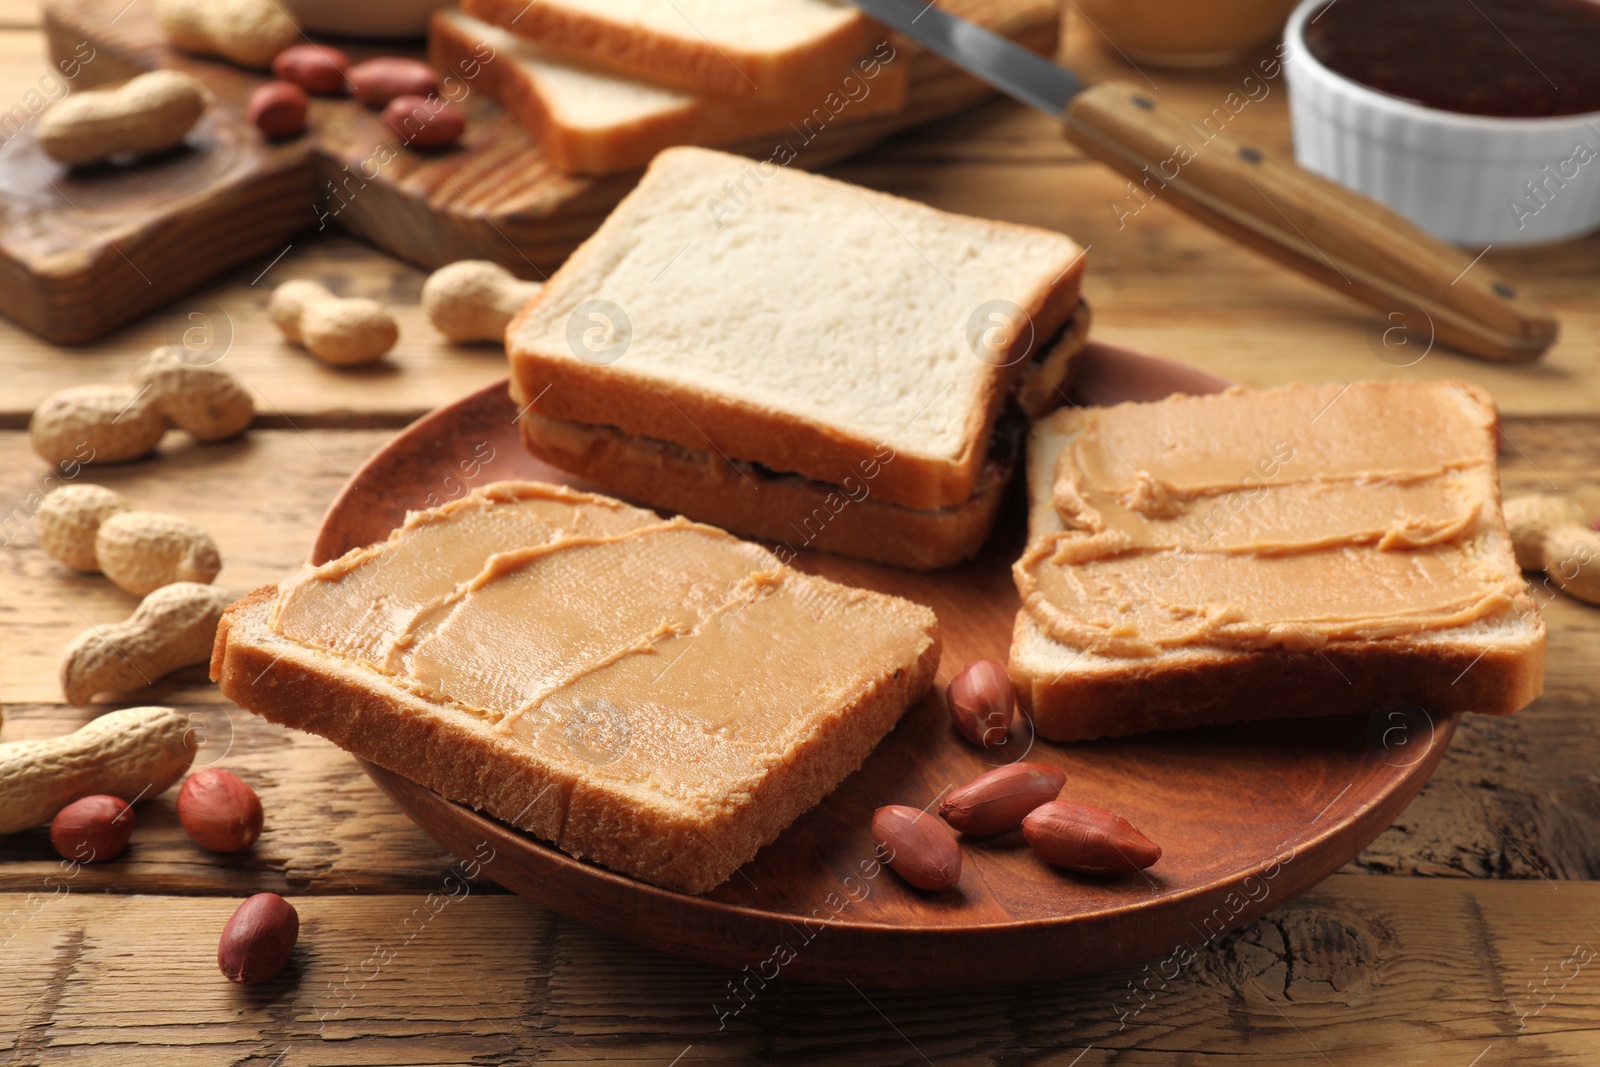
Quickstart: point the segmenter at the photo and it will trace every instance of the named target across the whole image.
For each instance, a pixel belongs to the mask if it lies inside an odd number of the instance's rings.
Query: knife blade
[[[1410,348],[1393,353],[1414,363],[1419,347],[1425,354],[1436,341],[1496,362],[1538,359],[1559,335],[1559,321],[1468,253],[1436,239],[1381,204],[1218,131],[1183,119],[1138,86],[1112,81],[1086,87],[1072,72],[1004,37],[923,0],[853,0],[861,10],[1000,91],[1063,122],[1067,138],[1129,178],[1128,195],[1140,211],[1148,202],[1165,201],[1226,235],[1331,288],[1378,309],[1383,316],[1369,336],[1378,355],[1395,341]]]
[[[924,0],[856,0],[857,5],[871,16],[914,39],[927,48],[1013,98],[1057,117],[1063,116],[1069,99],[1084,87],[1074,74],[1003,36],[943,10]]]

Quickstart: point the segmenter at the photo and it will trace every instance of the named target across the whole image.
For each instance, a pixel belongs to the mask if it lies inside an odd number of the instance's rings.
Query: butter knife
[[[1494,361],[1528,361],[1540,357],[1560,333],[1558,320],[1462,250],[1434,238],[1383,205],[1245,143],[1189,123],[1134,84],[1112,81],[1086,87],[1075,74],[1005,38],[921,0],[853,0],[863,11],[1001,91],[1064,122],[1066,136],[1091,155],[1137,182],[1147,194],[1173,204],[1216,230],[1325,285],[1384,312],[1385,337],[1396,325],[1423,339]]]

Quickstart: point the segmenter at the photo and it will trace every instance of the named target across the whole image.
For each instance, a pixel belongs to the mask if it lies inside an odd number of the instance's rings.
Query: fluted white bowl
[[[1329,69],[1304,44],[1304,27],[1327,0],[1303,0],[1291,15],[1285,31],[1285,64],[1296,158],[1303,167],[1382,202],[1423,229],[1447,241],[1471,246],[1531,244],[1568,239],[1600,227],[1600,113],[1542,118],[1483,117],[1430,108],[1374,90]]]

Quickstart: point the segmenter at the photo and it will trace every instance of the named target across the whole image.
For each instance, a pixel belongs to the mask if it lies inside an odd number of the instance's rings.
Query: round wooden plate
[[[380,767],[364,764],[371,777],[423,830],[461,857],[494,856],[482,869],[494,881],[566,915],[644,945],[741,970],[734,985],[751,989],[778,976],[894,987],[1007,984],[1062,977],[1162,958],[1180,966],[1206,942],[1294,896],[1350,861],[1407,806],[1440,760],[1456,722],[1397,707],[1348,718],[1282,720],[1068,745],[1033,740],[1022,721],[999,756],[984,755],[954,735],[938,692],[912,708],[857,772],[716,890],[698,897],[673,893],[580,861]],[[868,823],[882,804],[932,805],[944,790],[1022,755],[1066,769],[1065,796],[1121,812],[1165,849],[1161,862],[1139,876],[1095,878],[1061,872],[1036,861],[1018,832],[966,844],[961,884],[939,895],[914,890],[876,863]],[[524,453],[502,382],[420,419],[365,464],[326,515],[313,554],[318,563],[382,538],[412,509],[440,504],[492,480],[515,478],[580,483]],[[921,574],[818,554],[803,554],[796,566],[932,605],[944,632],[943,678],[977,657],[1005,660],[1017,601],[1008,568],[1023,544],[1024,503],[1017,493],[980,560],[948,572]],[[1202,371],[1094,344],[1082,357],[1074,388],[1077,400],[1097,404],[1216,390],[1226,384]],[[741,1003],[730,987],[729,1012]]]

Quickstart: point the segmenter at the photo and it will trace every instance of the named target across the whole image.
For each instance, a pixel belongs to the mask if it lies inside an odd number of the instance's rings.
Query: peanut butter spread
[[[1316,387],[1300,386],[1061,412],[1035,432],[1030,460],[1031,541],[1013,571],[1027,612],[1058,643],[1111,657],[1147,657],[1183,647],[1311,649],[1336,641],[1399,637],[1467,625],[1509,609],[1525,593],[1499,518],[1493,404],[1481,390],[1452,383],[1369,383]]]
[[[679,798],[729,797],[729,782],[750,781],[783,759],[810,729],[859,697],[883,672],[915,660],[931,643],[932,614],[878,595],[790,571],[769,552],[717,529],[657,515],[601,497],[534,483],[502,483],[430,512],[415,513],[387,540],[283,582],[271,626],[281,636],[378,671],[417,695],[481,718],[505,737],[583,761],[585,772]],[[907,624],[908,612],[926,614],[927,628]]]

